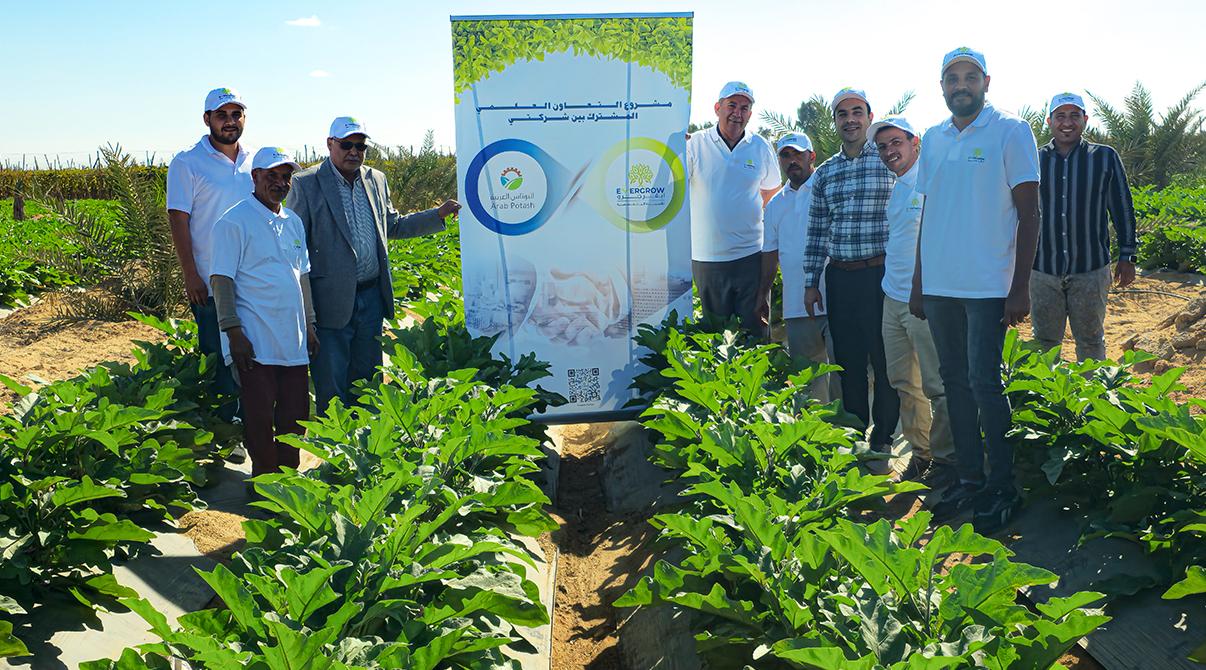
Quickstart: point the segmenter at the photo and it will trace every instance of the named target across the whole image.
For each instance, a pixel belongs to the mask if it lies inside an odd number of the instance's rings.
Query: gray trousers
[[[756,312],[757,295],[761,279],[762,252],[756,252],[749,256],[731,261],[711,262],[692,260],[693,278],[705,313],[727,318],[737,316],[746,330],[766,338],[765,329],[760,325]]]
[[[1112,279],[1111,267],[1107,265],[1089,272],[1059,276],[1032,271],[1030,281],[1031,313],[1034,338],[1046,350],[1062,347],[1066,326],[1070,325],[1075,344],[1077,360],[1105,359],[1104,321],[1106,313],[1108,292]]]
[[[829,332],[827,316],[816,317],[793,317],[785,319],[788,351],[792,356],[803,357],[818,363],[828,363],[833,360],[832,341]],[[840,378],[837,373],[831,373],[813,381],[810,391],[813,397],[823,404],[841,397]]]

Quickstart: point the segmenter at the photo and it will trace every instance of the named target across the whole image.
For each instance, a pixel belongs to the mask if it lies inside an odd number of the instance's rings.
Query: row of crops
[[[883,496],[914,491],[920,487],[862,473],[856,466],[867,450],[843,424],[836,405],[818,405],[805,391],[819,369],[802,368],[777,346],[744,342],[732,332],[717,333],[672,323],[668,329],[643,329],[639,340],[654,352],[644,360],[653,369],[636,383],[653,403],[641,420],[660,437],[651,458],[683,488],[684,503],[653,518],[668,553],[681,560],[662,560],[617,606],[674,606],[690,611],[696,649],[710,668],[1048,668],[1080,638],[1110,619],[1101,610],[1109,598],[1157,585],[1168,599],[1206,593],[1206,418],[1166,396],[1177,389],[1175,370],[1142,385],[1126,370],[1143,356],[1131,355],[1122,363],[1066,364],[1022,347],[1013,333],[1007,346],[1007,374],[1026,483],[1038,495],[1058,494],[1083,519],[1085,536],[1123,537],[1141,544],[1160,566],[1164,580],[1103,582],[1100,592],[1082,592],[1027,607],[1016,600],[1019,588],[1053,584],[1059,575],[1012,560],[1004,544],[976,533],[970,525],[932,527],[927,511],[896,521],[883,517]],[[1192,657],[1206,662],[1206,640]]]

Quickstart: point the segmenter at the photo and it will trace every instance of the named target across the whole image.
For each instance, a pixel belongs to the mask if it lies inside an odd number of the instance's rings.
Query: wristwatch
[[[1137,255],[1133,254],[1124,254],[1120,255],[1118,260],[1121,262],[1137,263]]]

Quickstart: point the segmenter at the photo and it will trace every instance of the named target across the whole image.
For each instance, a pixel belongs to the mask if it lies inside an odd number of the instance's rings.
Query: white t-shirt
[[[241,200],[250,197],[254,189],[251,177],[252,155],[240,145],[237,160],[233,162],[213,147],[207,134],[190,149],[176,155],[169,165],[166,189],[166,205],[168,210],[177,210],[190,215],[189,226],[193,256],[199,273],[208,289],[212,266],[212,228],[225,211]]]
[[[712,127],[693,134],[687,143],[693,260],[715,262],[736,260],[759,252],[761,248],[763,207],[760,191],[778,188],[780,181],[778,162],[770,143],[758,134],[747,131],[731,152],[716,128]]]
[[[901,302],[908,302],[911,292],[913,275],[916,263],[917,240],[925,196],[917,192],[916,183],[919,167],[919,160],[905,174],[897,178],[887,206],[887,218],[889,234],[885,250],[885,273],[881,284],[886,297]]]
[[[778,251],[783,285],[783,318],[809,317],[804,302],[805,294],[803,260],[805,247],[807,243],[808,216],[812,186],[812,176],[798,189],[792,189],[789,181],[768,203],[764,213],[763,252]],[[819,288],[825,305],[825,282],[823,272]],[[821,316],[827,313],[821,308],[814,316]]]
[[[927,130],[923,137],[916,191],[927,195],[921,235],[922,288],[925,295],[965,298],[1003,298],[1008,296],[1014,270],[1018,213],[1013,203],[1011,189],[1022,183],[1039,181],[1039,167],[1036,143],[1030,126],[1022,119],[985,105],[975,121],[960,133],[949,119]]]
[[[282,207],[280,213],[274,213],[252,196],[231,207],[213,227],[213,274],[233,278],[236,303],[236,313],[254,350],[254,360],[265,365],[295,366],[308,364],[306,319],[300,277],[310,271],[304,228],[301,219],[289,209]],[[221,341],[222,352],[227,364],[231,363],[228,338],[222,332]]]

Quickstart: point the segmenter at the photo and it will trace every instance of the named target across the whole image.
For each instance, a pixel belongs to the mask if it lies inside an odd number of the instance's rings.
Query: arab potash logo
[[[523,182],[523,176],[521,171],[515,167],[508,167],[503,169],[500,178],[501,185],[507,190],[512,191],[519,189]]]

